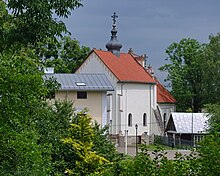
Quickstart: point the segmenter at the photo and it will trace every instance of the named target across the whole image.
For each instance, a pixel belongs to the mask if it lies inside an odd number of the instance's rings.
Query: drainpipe
[[[125,154],[127,154],[127,143],[128,135],[127,122],[127,88],[125,91]]]
[[[65,99],[68,100],[68,96],[69,92],[67,89]]]
[[[125,103],[123,104],[125,104],[124,107],[125,105],[124,109],[125,123],[125,141],[124,139],[125,143],[125,149],[124,150],[126,155],[127,153],[127,145],[128,141],[127,143],[128,139],[128,135],[127,122],[127,89],[125,89]],[[123,90],[125,83],[122,83],[121,86],[121,95],[123,98],[124,94],[123,92],[124,90]]]
[[[126,83],[122,83],[121,86],[121,96],[123,96],[123,87],[125,84]]]
[[[150,85],[150,122],[149,135],[152,135],[152,98],[151,93],[152,85]]]

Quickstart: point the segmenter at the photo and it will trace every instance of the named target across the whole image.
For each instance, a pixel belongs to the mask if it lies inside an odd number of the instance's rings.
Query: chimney
[[[45,67],[44,69],[44,73],[47,74],[54,74],[54,68],[52,67]]]
[[[154,77],[154,73],[153,68],[149,65],[147,69],[146,69],[149,74],[153,77]]]
[[[128,51],[128,54],[133,54],[133,49],[131,47]]]

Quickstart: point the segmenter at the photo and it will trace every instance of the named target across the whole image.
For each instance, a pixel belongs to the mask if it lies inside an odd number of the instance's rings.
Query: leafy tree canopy
[[[39,73],[37,60],[33,60],[34,52],[31,50],[24,48],[12,55],[11,53],[2,55],[0,55],[0,93],[1,97],[0,102],[0,145],[1,149],[0,156],[0,175],[22,175],[47,174],[50,167],[48,167],[48,158],[43,158],[41,146],[38,145],[39,134],[35,130],[36,121],[43,104],[42,103],[42,99],[45,95],[47,91],[43,84],[42,76]]]
[[[205,110],[209,113],[209,117],[208,124],[207,124],[209,128],[208,131],[211,133],[220,132],[220,104],[208,104],[205,106]]]
[[[63,22],[58,20],[53,16],[62,17],[68,17],[70,11],[81,6],[80,0],[70,0],[66,1],[50,0],[22,1],[10,0],[6,1],[0,0],[0,150],[0,175],[50,175],[52,171],[56,172],[56,168],[62,172],[66,166],[63,162],[62,155],[58,157],[54,153],[59,153],[62,145],[56,141],[65,135],[68,127],[64,122],[69,122],[67,111],[63,111],[62,114],[47,106],[45,99],[48,94],[48,90],[42,78],[42,74],[38,68],[43,66],[37,52],[40,43],[44,43],[45,39],[50,39],[56,41],[58,36],[67,31]],[[62,119],[62,125],[56,123],[58,119]],[[62,118],[61,115],[67,115]],[[52,146],[57,144],[57,147]]]
[[[81,47],[79,42],[75,39],[71,39],[71,37],[69,36],[63,36],[58,40],[54,40],[50,38],[48,38],[43,42],[38,44],[36,51],[44,66],[49,67],[54,67],[56,73],[74,73],[75,71],[88,55],[90,51],[89,47],[82,46]]]
[[[220,33],[219,33],[215,35],[210,35],[209,40],[210,40],[208,44],[206,46],[204,50],[204,59],[202,60],[203,80],[203,92],[202,92],[204,95],[204,103],[207,104],[212,103],[210,104],[215,104],[220,102],[220,93],[219,95],[220,89]]]
[[[199,111],[201,107],[202,100],[201,93],[202,86],[201,79],[202,74],[201,73],[201,60],[203,52],[203,46],[197,40],[191,39],[183,39],[178,43],[174,43],[169,46],[166,50],[167,56],[168,54],[168,59],[169,63],[164,65],[165,66],[160,67],[160,70],[169,72],[166,80],[172,88],[172,93],[177,100],[177,107],[179,111],[185,111],[193,106],[194,111]]]
[[[36,42],[40,42],[46,38],[56,38],[56,36],[61,36],[61,34],[67,32],[66,26],[62,21],[57,19],[56,17],[62,17],[66,18],[70,15],[72,10],[81,6],[80,0],[66,0],[62,1],[54,0],[37,0],[33,1],[25,0],[22,1],[12,0],[5,1],[1,0],[0,3],[1,12],[0,16],[1,18],[1,39],[3,39],[1,43],[1,52],[6,48],[13,46],[22,45],[26,46],[30,44],[36,45]]]
[[[108,163],[109,161],[103,157],[97,154],[96,151],[93,151],[92,148],[94,145],[93,141],[95,133],[91,125],[91,117],[83,112],[82,113],[78,113],[75,117],[73,117],[70,129],[69,128],[70,133],[70,137],[65,138],[63,141],[66,144],[70,145],[70,146],[75,154],[75,161],[71,161],[73,162],[72,167],[74,168],[68,168],[67,171],[70,175],[87,175],[95,173],[101,175],[104,169],[105,163]]]
[[[166,80],[172,89],[172,93],[177,100],[177,111],[186,111],[191,109],[195,112],[199,112],[203,108],[205,104],[214,103],[218,103],[220,99],[219,90],[220,92],[220,59],[219,55],[220,51],[220,34],[215,35],[211,35],[209,38],[210,40],[208,44],[200,44],[197,40],[193,39],[183,39],[178,43],[174,43],[169,46],[166,50],[168,63],[161,67],[160,68],[161,71],[167,71],[168,75]]]

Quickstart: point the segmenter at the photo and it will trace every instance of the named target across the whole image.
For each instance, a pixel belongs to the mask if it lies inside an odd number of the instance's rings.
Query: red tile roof
[[[157,83],[157,102],[160,103],[176,103],[176,102],[175,98],[171,95],[169,91],[166,90],[168,89],[165,89],[163,85],[157,80],[155,79]],[[136,55],[138,54],[131,53],[134,58],[138,61],[140,61],[144,59],[144,57],[142,56]],[[147,71],[151,76],[151,73],[153,73],[153,70],[151,66],[148,66]]]
[[[169,93],[167,89],[165,89],[161,83],[157,80],[156,79],[157,83],[157,103],[176,103],[176,99]]]
[[[120,57],[115,56],[115,55],[108,51],[96,50],[95,48],[93,51],[95,52],[102,61],[117,78],[120,81],[130,82],[149,83],[156,83],[156,82],[150,75],[135,59],[131,54],[125,53],[120,53]]]

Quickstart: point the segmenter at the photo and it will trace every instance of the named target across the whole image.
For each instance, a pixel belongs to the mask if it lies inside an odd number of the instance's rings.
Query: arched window
[[[132,115],[133,114],[129,113],[128,118],[128,126],[132,126]]]
[[[165,112],[163,116],[164,126],[164,130],[166,127],[167,116]]]
[[[143,115],[143,126],[147,126],[147,114],[145,112]]]

